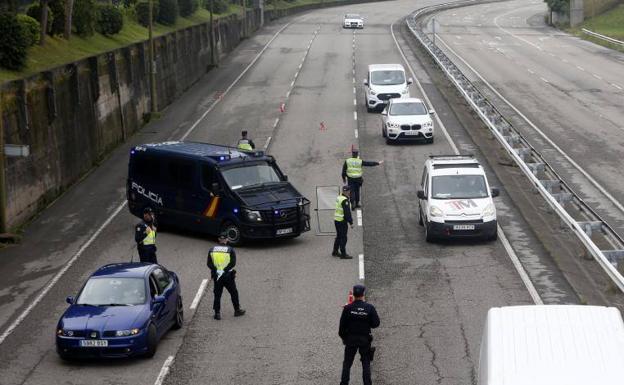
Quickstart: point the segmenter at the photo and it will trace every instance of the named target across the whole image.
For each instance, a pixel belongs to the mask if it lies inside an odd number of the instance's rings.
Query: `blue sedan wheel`
[[[155,354],[157,349],[158,341],[157,331],[156,327],[152,324],[148,327],[147,344],[147,350],[145,354],[146,359],[147,358],[152,358]]]
[[[178,297],[177,305],[176,308],[175,321],[173,327],[173,329],[177,330],[182,328],[183,327],[184,319],[184,314],[182,298]]]

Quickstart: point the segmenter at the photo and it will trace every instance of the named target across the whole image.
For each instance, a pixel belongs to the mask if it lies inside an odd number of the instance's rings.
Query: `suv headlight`
[[[123,337],[132,336],[140,333],[140,329],[136,328],[133,329],[125,330],[119,330],[115,332],[115,336],[118,337]]]
[[[409,94],[409,89],[407,86],[402,92],[402,94],[407,95],[405,94]]]
[[[259,211],[256,211],[244,209],[244,213],[247,220],[254,222],[260,222],[263,220]]]
[[[433,124],[430,120],[429,122],[425,122],[423,125],[423,128],[432,128]]]
[[[430,216],[433,217],[440,217],[444,215],[443,211],[437,207],[435,206],[431,206],[430,209]]]
[[[495,215],[495,207],[493,203],[489,203],[485,208],[483,211],[482,216],[485,217],[490,217]]]
[[[387,122],[387,127],[392,128],[398,128],[400,125],[398,123],[394,122]]]

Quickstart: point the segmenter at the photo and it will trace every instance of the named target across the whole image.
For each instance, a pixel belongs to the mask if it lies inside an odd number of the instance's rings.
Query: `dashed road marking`
[[[208,282],[208,279],[203,279],[195,296],[190,306],[190,310],[196,309],[202,297]],[[268,146],[268,144],[271,138],[272,137],[269,137],[265,145],[265,150]]]
[[[357,224],[358,226],[362,226],[362,211],[361,209],[357,209],[356,212]]]
[[[273,126],[273,128],[277,127],[277,126],[279,122],[280,118],[279,117],[275,119]]]
[[[165,361],[155,382],[154,385],[162,385],[167,375],[174,360],[174,356],[168,356],[168,357]]]
[[[364,256],[363,254],[359,254],[358,256],[359,274],[359,278],[360,280],[364,280],[365,276],[364,269]]]
[[[577,66],[575,67],[581,71],[585,71],[585,69],[584,68],[580,66]]]
[[[602,76],[601,78],[600,76],[596,74],[592,74],[593,76],[594,77],[600,80],[602,80]]]
[[[355,128],[354,131],[354,135],[356,139],[358,138],[359,134],[359,132],[357,128]]]
[[[353,87],[353,93],[356,94],[356,87]]]
[[[294,87],[295,81],[293,80],[290,85],[291,88]]]
[[[540,77],[541,80],[546,83],[550,83],[548,80],[542,77]]]
[[[286,98],[289,98],[291,91],[290,89],[289,89],[286,94]]]
[[[354,97],[353,102],[354,106],[358,105],[357,104],[357,102],[355,98]]]
[[[273,137],[269,136],[266,141],[265,144],[264,148],[266,152],[267,148],[268,149],[270,142],[272,138]]]
[[[613,83],[611,83],[612,86],[620,90],[624,89],[623,88],[617,84]]]
[[[533,70],[529,69],[526,70],[531,74],[535,74],[535,72]]]
[[[357,120],[357,111],[354,111],[353,114],[354,120]]]

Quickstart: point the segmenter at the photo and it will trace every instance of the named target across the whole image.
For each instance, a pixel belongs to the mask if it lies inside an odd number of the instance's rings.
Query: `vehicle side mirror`
[[[388,114],[388,113],[387,109],[384,109],[381,113],[381,115],[383,115],[387,116]]]
[[[435,113],[436,112],[432,109],[431,109],[427,112],[431,115],[434,115]]]
[[[366,86],[370,85],[369,84],[368,80],[364,79],[363,82],[364,85]]]
[[[73,305],[75,300],[74,296],[67,296],[66,298],[66,302],[71,305],[72,303]]]
[[[413,83],[413,79],[412,78],[408,78],[407,84],[410,85]]]
[[[500,194],[500,190],[497,188],[491,188],[491,195],[494,199],[494,197],[498,197]]]
[[[288,176],[287,175],[283,175],[283,181],[288,181]]]
[[[154,295],[153,301],[152,299],[153,304],[161,304],[165,303],[166,300],[164,296],[160,295],[156,295],[155,297]]]
[[[216,193],[220,191],[220,184],[216,182],[214,182],[213,184],[212,182],[211,188],[213,193]]]
[[[420,199],[426,200],[427,198],[423,190],[418,190],[417,193],[417,197]]]

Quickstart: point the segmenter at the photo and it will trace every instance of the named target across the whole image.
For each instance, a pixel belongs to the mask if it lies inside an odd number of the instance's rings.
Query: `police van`
[[[127,198],[130,212],[137,217],[142,217],[143,209],[149,206],[155,210],[159,224],[172,225],[176,227],[215,235],[224,233],[232,244],[238,244],[244,239],[291,238],[310,230],[309,200],[304,197],[290,184],[273,157],[261,151],[242,151],[232,147],[194,142],[165,142],[135,146],[131,148],[127,184]]]
[[[477,237],[489,240],[497,240],[497,227],[496,210],[493,199],[499,195],[499,190],[495,188],[490,188],[484,169],[472,155],[432,155],[426,160],[422,176],[420,189],[417,193],[419,204],[419,223],[424,226],[426,239],[429,242],[442,238],[463,237]]]

